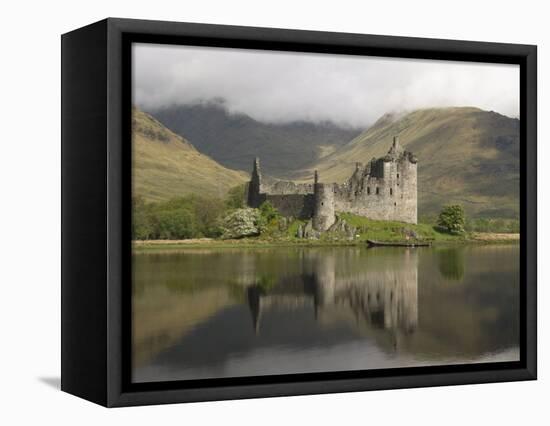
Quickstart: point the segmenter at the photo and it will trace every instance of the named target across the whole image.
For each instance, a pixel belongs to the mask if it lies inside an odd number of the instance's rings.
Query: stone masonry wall
[[[334,185],[328,184],[316,183],[314,195],[315,203],[315,207],[313,213],[313,228],[319,231],[326,231],[335,223],[335,213],[334,190],[333,192]]]
[[[317,172],[313,184],[297,184],[293,182],[262,179],[258,158],[255,161],[248,192],[248,206],[257,208],[266,200],[270,201],[282,215],[305,219],[313,218],[314,229],[324,231],[334,222],[334,214],[340,212],[347,212],[377,220],[387,220],[411,223],[417,223],[417,161],[413,154],[402,149],[396,137],[393,144],[387,155],[378,159],[374,159],[365,166],[357,162],[355,170],[347,182],[340,184],[319,183]]]
[[[284,195],[274,194],[266,194],[265,198],[284,216],[305,219],[312,218],[314,211],[314,194],[290,194]]]
[[[378,220],[391,220],[417,224],[417,185],[416,164],[410,162],[408,158],[404,158],[397,161],[389,161],[377,160],[376,168],[380,169],[379,177],[375,177],[369,174],[358,176],[356,172],[349,181],[344,184],[334,184],[334,195],[335,211],[340,212],[348,212]]]

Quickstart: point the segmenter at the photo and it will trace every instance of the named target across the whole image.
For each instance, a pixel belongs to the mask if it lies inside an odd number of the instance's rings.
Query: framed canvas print
[[[536,379],[536,46],[118,19],[107,19],[62,36],[62,390],[106,406],[118,406]]]

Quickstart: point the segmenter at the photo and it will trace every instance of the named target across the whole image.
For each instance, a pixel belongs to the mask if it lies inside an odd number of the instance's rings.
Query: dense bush
[[[244,224],[243,233],[247,235],[256,235],[271,221],[280,216],[276,209],[268,202],[264,203],[259,209],[246,209],[246,185],[240,185],[231,189],[224,200],[191,195],[177,198],[162,202],[146,202],[140,197],[133,199],[132,233],[134,239],[138,240],[155,239],[182,239],[206,237],[219,237],[226,231],[226,237],[231,234],[238,238],[239,231],[227,232],[227,227],[223,228],[224,223],[222,219],[230,217],[238,222],[239,214],[231,216],[235,211],[246,210],[246,216],[252,219],[254,229],[246,231],[248,224]],[[232,226],[237,225],[236,221]]]
[[[196,223],[195,218],[191,212],[184,209],[176,209],[172,210],[163,210],[156,212],[155,216],[156,222],[156,234],[153,238],[164,239],[186,239],[201,236]]]
[[[229,210],[234,209],[238,209],[246,207],[247,184],[242,184],[244,185],[239,185],[232,188],[228,191],[228,194],[225,200],[225,207]]]
[[[250,236],[255,236],[266,233],[269,234],[273,227],[278,227],[281,216],[276,208],[268,201],[265,201],[258,209],[248,208],[243,208],[231,210],[220,222],[221,235],[223,239],[240,238]]]
[[[220,222],[221,237],[224,239],[236,239],[251,236],[255,236],[260,234],[262,229],[262,218],[258,209],[248,208],[243,208],[241,209],[237,209],[232,211],[223,218]]]
[[[506,218],[490,218],[482,217],[480,218],[467,218],[464,227],[466,231],[471,232],[505,233],[520,233],[520,222],[518,219]],[[419,223],[430,224],[438,224],[438,217],[430,214],[424,214],[419,219]]]
[[[518,219],[508,219],[498,218],[494,219],[486,218],[479,218],[477,219],[471,219],[466,222],[466,230],[472,232],[481,232],[504,233],[520,233],[520,223]]]
[[[153,231],[146,209],[146,204],[142,197],[137,197],[132,200],[132,238],[142,240],[151,238]]]
[[[460,205],[446,205],[443,209],[439,215],[437,225],[443,229],[451,233],[455,234],[459,234],[465,232],[465,215],[463,207]]]
[[[192,195],[170,200],[165,202],[149,203],[140,198],[133,200],[133,219],[132,223],[133,239],[179,239],[205,237],[216,237],[220,233],[217,223],[217,219],[225,210],[223,201],[217,199],[207,198]]]
[[[278,210],[274,207],[270,201],[264,201],[259,208],[260,212],[262,216],[268,223],[275,219],[279,218],[280,216]]]

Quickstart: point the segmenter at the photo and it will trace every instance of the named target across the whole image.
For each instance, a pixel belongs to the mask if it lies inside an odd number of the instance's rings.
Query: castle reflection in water
[[[309,247],[224,248],[220,249],[190,248],[183,250],[137,254],[133,256],[132,348],[134,381],[139,382],[351,370],[355,370],[495,361],[511,361],[519,359],[519,250],[518,246],[504,246],[420,248]]]
[[[302,273],[298,275],[285,275],[274,282],[264,276],[256,276],[246,287],[247,300],[256,334],[260,334],[262,329],[262,317],[273,310],[282,310],[291,311],[311,307],[317,321],[326,322],[336,318],[341,319],[346,317],[355,323],[358,328],[369,327],[386,330],[393,334],[410,334],[415,331],[418,323],[418,257],[416,249],[409,249],[396,263],[392,257],[375,256],[370,264],[354,273],[339,264],[337,256],[324,252],[320,256],[313,252],[304,253]],[[250,265],[242,269],[248,271],[248,276],[253,275],[254,265]],[[369,262],[368,258],[363,257],[364,262]],[[247,278],[241,277],[243,282]]]

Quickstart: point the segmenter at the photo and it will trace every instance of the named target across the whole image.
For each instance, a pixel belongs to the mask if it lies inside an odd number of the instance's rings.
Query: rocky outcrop
[[[343,218],[336,216],[334,222],[329,229],[324,232],[319,231],[314,228],[312,219],[310,220],[304,225],[300,225],[297,230],[296,236],[297,238],[312,239],[319,239],[322,235],[326,235],[327,239],[332,240],[347,240],[351,241],[355,239],[357,233],[357,229],[346,222]]]
[[[349,240],[354,240],[357,232],[357,229],[349,224],[343,219],[341,217],[337,216],[335,221],[333,225],[327,230],[333,237],[337,237]]]

